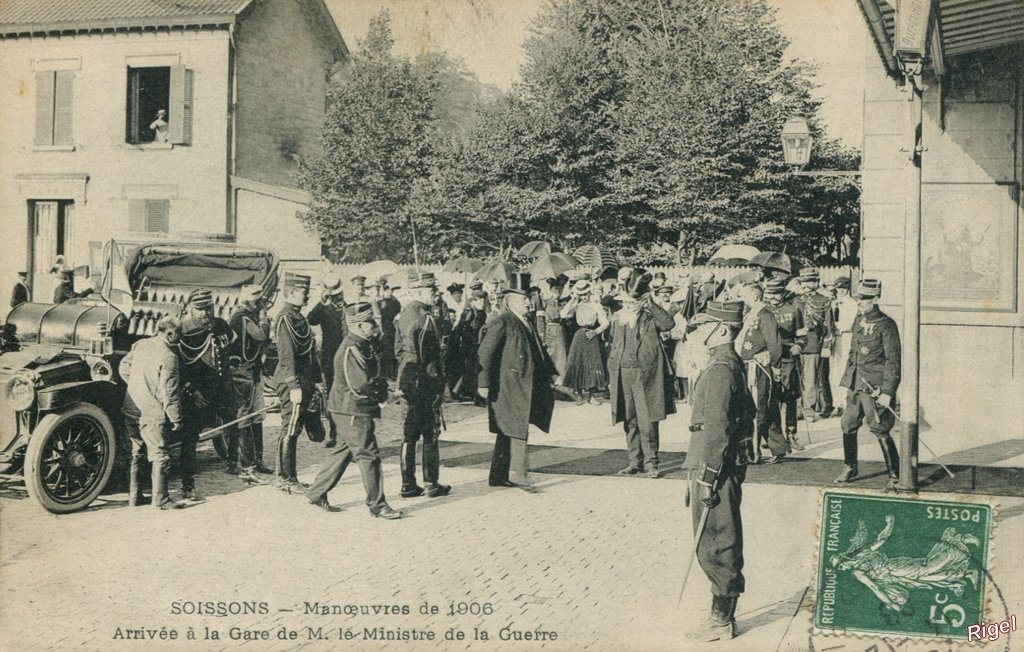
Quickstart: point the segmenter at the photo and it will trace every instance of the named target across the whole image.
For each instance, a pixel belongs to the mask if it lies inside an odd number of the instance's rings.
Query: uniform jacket
[[[263,355],[270,340],[268,325],[261,324],[260,316],[247,308],[241,307],[233,312],[229,320],[229,325],[233,332],[235,339],[229,349],[230,362],[234,370],[233,375],[238,376],[246,376],[258,381],[262,374]]]
[[[674,395],[674,378],[660,335],[660,331],[671,331],[675,324],[673,318],[658,305],[652,303],[640,310],[636,325],[636,340],[627,344],[637,347],[637,355],[644,392],[645,409],[638,405],[638,413],[642,415],[646,412],[650,422],[660,421],[675,412]],[[616,316],[611,321],[611,345],[608,361],[608,366],[613,424],[624,420],[625,408],[622,390],[619,385],[621,364],[625,345],[626,327]]]
[[[390,357],[394,356],[394,346],[396,335],[396,329],[395,320],[401,311],[401,304],[394,296],[381,298],[378,303],[381,322],[380,321],[381,335],[382,357]]]
[[[398,382],[400,388],[403,392],[416,391],[443,391],[442,357],[443,353],[441,326],[428,305],[418,301],[410,301],[402,310],[397,321],[395,344],[395,354],[399,365]]]
[[[381,414],[379,403],[386,398],[386,384],[380,376],[380,366],[376,347],[368,340],[350,332],[337,350],[333,361],[334,369],[334,381],[330,390],[327,406],[329,411],[345,415],[361,416],[379,418]]]
[[[741,456],[746,445],[742,441],[751,437],[756,409],[747,387],[744,368],[731,343],[717,346],[711,350],[711,358],[697,380],[693,390],[690,445],[685,459],[684,468],[697,469],[702,461],[717,469],[734,462],[737,456]]]
[[[779,328],[779,334],[783,345],[782,352],[782,358],[791,359],[790,346],[796,344],[803,346],[806,342],[806,331],[803,320],[803,307],[797,298],[790,296],[778,306],[766,305],[774,315]]]
[[[739,354],[744,361],[755,359],[759,361],[766,360],[760,363],[773,369],[781,368],[782,350],[782,342],[779,332],[779,328],[774,313],[762,304],[756,311],[746,316],[739,336],[737,340]]]
[[[121,363],[118,369],[127,382],[127,391],[144,419],[156,419],[161,421],[165,418],[173,424],[177,425],[183,423],[180,404],[180,362],[174,347],[160,337],[156,336],[138,340]]]
[[[901,345],[896,322],[875,306],[868,313],[857,316],[854,322],[849,356],[846,369],[840,385],[856,391],[868,391],[863,383],[867,383],[884,394],[894,396],[899,385],[901,373]]]
[[[832,300],[818,292],[812,292],[802,296],[801,303],[803,310],[803,321],[807,330],[806,341],[802,352],[809,353],[820,353],[823,345],[830,347],[835,333],[835,326],[832,308]]]
[[[28,288],[26,284],[18,281],[13,288],[10,303],[12,308],[29,301],[30,297]]]
[[[545,432],[549,430],[554,401],[552,379],[556,372],[553,361],[541,345],[538,334],[530,330],[518,316],[506,309],[498,313],[487,322],[483,329],[478,353],[480,368],[478,387],[489,389],[488,406],[490,431],[518,439],[527,439],[529,423]]]
[[[273,331],[277,344],[279,361],[273,379],[276,385],[286,384],[290,390],[299,389],[310,390],[314,384],[320,382],[322,377],[312,331],[307,320],[301,313],[298,306],[286,303],[276,319]]]
[[[215,383],[230,377],[230,349],[234,342],[235,335],[230,326],[222,319],[213,316],[208,327],[199,327],[189,320],[183,320],[181,338],[178,343],[178,349],[182,362],[182,372],[183,380],[190,381],[198,388],[207,383]]]
[[[343,310],[331,304],[326,304],[321,301],[308,312],[307,319],[309,325],[321,327],[320,364],[323,371],[329,374],[333,367],[334,355],[348,334],[348,330]]]

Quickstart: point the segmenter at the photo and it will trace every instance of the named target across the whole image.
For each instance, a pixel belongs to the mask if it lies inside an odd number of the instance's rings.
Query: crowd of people
[[[185,506],[169,497],[167,477],[172,439],[180,440],[181,498],[196,502],[195,449],[202,430],[218,423],[227,440],[227,470],[248,482],[263,482],[258,476],[274,473],[279,489],[304,495],[312,506],[335,512],[327,497],[353,460],[360,469],[371,515],[391,520],[403,517],[386,501],[375,423],[388,396],[398,396],[402,405],[401,497],[445,497],[453,488],[440,482],[439,436],[445,425],[445,400],[473,401],[486,406],[495,440],[488,479],[491,487],[520,487],[531,491],[527,442],[530,424],[547,432],[558,391],[582,404],[609,401],[613,423],[623,423],[628,461],[619,474],[659,478],[660,425],[682,399],[691,405],[690,442],[686,460],[695,531],[695,555],[713,587],[711,615],[696,635],[710,641],[734,636],[736,599],[744,589],[740,490],[749,463],[778,463],[800,446],[796,423],[841,414],[845,465],[836,482],[847,483],[857,477],[857,433],[864,421],[879,441],[892,487],[898,478],[898,454],[890,433],[896,419],[893,402],[900,375],[899,337],[895,322],[879,310],[880,282],[862,278],[852,296],[849,277],[823,287],[817,269],[805,268],[796,275],[754,267],[728,280],[705,275],[673,279],[638,268],[622,268],[606,279],[584,273],[541,279],[516,271],[499,283],[450,284],[443,291],[433,273],[415,270],[400,278],[350,278],[348,287],[333,273],[323,279],[317,304],[310,309],[311,277],[288,272],[283,279],[283,305],[271,323],[260,285],[242,288],[242,304],[226,321],[214,316],[210,289],[192,291],[182,320],[164,316],[152,337],[139,340],[120,367],[128,386],[123,412],[133,444],[129,505],[143,504],[141,472],[146,458],[152,463],[152,505],[164,510]],[[282,411],[273,471],[263,463],[264,362],[273,344],[277,360],[272,379]],[[329,449],[311,486],[297,480],[296,443],[301,432]],[[846,389],[845,407],[833,406],[841,387]]]

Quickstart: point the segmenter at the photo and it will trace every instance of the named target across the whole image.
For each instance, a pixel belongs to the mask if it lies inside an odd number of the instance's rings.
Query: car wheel
[[[27,492],[51,513],[68,513],[85,508],[97,497],[107,484],[113,470],[116,445],[114,427],[108,416],[98,407],[84,403],[75,405],[63,412],[45,415],[31,434],[25,460],[25,472]]]

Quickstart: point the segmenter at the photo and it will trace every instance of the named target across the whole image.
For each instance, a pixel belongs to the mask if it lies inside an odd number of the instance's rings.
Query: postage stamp
[[[983,622],[993,513],[990,504],[905,498],[828,491],[824,493],[813,624],[816,630],[829,633],[860,633],[967,640],[969,626]]]

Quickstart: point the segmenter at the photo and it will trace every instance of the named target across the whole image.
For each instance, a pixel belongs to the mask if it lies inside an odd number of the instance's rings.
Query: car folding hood
[[[276,272],[276,255],[270,251],[256,248],[218,247],[206,247],[194,245],[149,245],[137,248],[129,258],[126,267],[129,283],[133,290],[138,289],[143,282],[160,285],[179,285],[221,288],[237,287],[247,284],[267,285],[268,276]]]

